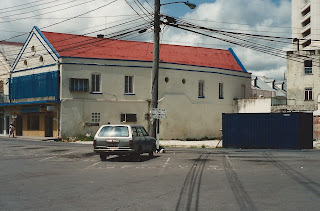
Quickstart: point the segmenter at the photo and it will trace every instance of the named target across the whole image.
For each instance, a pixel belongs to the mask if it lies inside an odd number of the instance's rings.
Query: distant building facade
[[[320,92],[319,73],[320,75],[320,0],[292,0],[292,37],[295,38],[293,45],[293,50],[287,52],[287,89],[288,110],[297,111],[313,111],[318,109],[317,102]]]
[[[9,102],[9,80],[10,76],[11,66],[15,60],[16,57],[20,51],[23,45],[23,43],[11,42],[1,41],[0,44],[0,104],[10,103]],[[0,106],[0,135],[8,135],[9,133],[9,125],[12,120],[12,117],[10,112],[6,112],[6,111],[3,106]]]
[[[239,99],[235,101],[235,108],[234,113],[262,113],[281,112],[286,110],[287,99],[286,82],[285,80],[281,81],[282,80],[277,80],[265,77],[265,76],[260,77],[252,75],[251,81],[252,95],[247,99]]]
[[[320,0],[292,0],[292,37],[299,39],[295,41],[295,45],[297,45],[299,40],[299,49],[303,50],[304,49],[310,49],[313,47],[319,48],[320,44]]]
[[[152,52],[152,43],[116,40],[50,32],[43,32],[34,27],[12,67],[10,82],[10,103],[1,105],[16,117],[16,127],[17,135],[48,137],[69,137],[89,132],[94,134],[101,125],[109,123],[130,123],[142,125],[149,129],[150,122]],[[212,137],[221,137],[221,114],[233,112],[233,98],[245,98],[251,96],[251,74],[247,72],[232,50],[226,50],[170,45],[160,45],[159,93],[159,107],[167,110],[167,118],[160,121],[160,136],[164,139],[178,139]]]

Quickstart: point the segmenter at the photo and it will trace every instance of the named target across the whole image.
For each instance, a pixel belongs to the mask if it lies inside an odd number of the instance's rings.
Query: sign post
[[[153,108],[151,112],[152,119],[156,119],[156,121],[153,121],[157,123],[156,128],[156,147],[159,152],[159,145],[160,129],[160,119],[166,118],[166,109],[157,108]]]

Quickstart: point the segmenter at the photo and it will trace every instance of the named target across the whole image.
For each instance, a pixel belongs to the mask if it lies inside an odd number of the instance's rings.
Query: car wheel
[[[100,157],[101,161],[106,161],[107,155],[104,153],[100,153]]]

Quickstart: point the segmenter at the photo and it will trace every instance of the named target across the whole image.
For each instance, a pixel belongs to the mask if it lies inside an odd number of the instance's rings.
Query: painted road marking
[[[49,157],[39,160],[40,162],[54,158],[58,157],[59,156],[67,155],[72,153],[74,152],[67,152],[69,153],[60,154],[53,156]]]
[[[164,168],[167,166],[170,160],[170,158],[168,158],[164,164],[163,167]]]
[[[92,167],[93,167],[101,162],[100,160],[99,162],[97,162],[83,169],[84,170],[86,170]]]

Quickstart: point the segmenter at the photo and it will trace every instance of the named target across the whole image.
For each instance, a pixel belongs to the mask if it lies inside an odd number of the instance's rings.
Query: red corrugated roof
[[[68,34],[48,32],[42,32],[61,57],[76,57],[89,58],[130,60],[149,61],[153,60],[153,43],[132,41],[116,40]],[[196,47],[160,44],[160,61],[162,62],[183,64],[200,66],[221,68],[230,70],[243,71],[229,50],[225,50]]]

